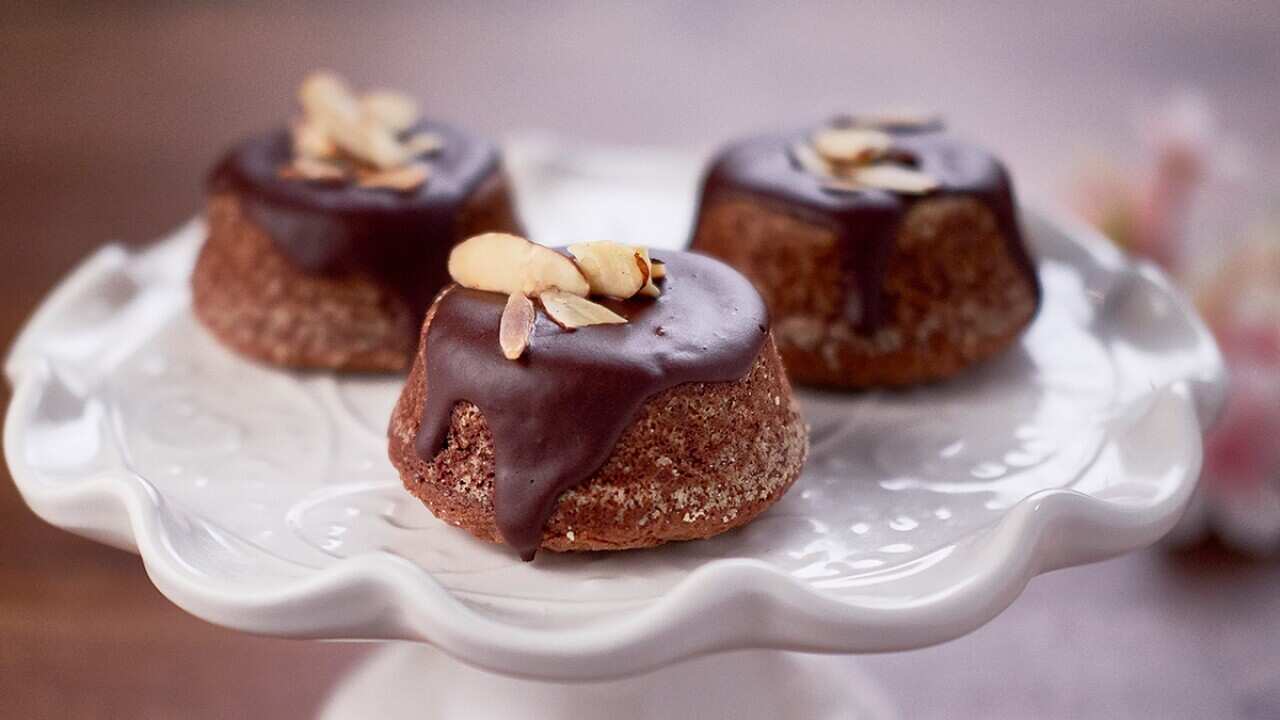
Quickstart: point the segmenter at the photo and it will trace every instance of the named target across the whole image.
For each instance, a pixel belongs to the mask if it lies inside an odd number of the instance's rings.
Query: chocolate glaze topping
[[[497,147],[441,123],[423,122],[414,129],[434,132],[445,140],[441,150],[425,159],[432,171],[427,183],[410,193],[356,187],[355,183],[318,183],[280,177],[278,169],[292,161],[290,134],[283,130],[248,140],[233,148],[212,171],[207,182],[210,193],[236,192],[247,217],[264,230],[282,252],[304,271],[331,276],[365,275],[391,288],[415,311],[419,324],[434,294],[449,281],[446,266],[448,252],[459,239],[455,224],[464,205],[482,183],[500,169]]]
[[[498,327],[506,299],[503,295],[453,286],[438,298],[424,338],[426,396],[416,446],[418,455],[429,463],[446,441],[454,404],[469,400],[482,411],[495,443],[495,517],[502,537],[529,561],[541,542],[543,528],[562,492],[589,479],[607,461],[617,441],[647,399],[664,390],[683,383],[733,381],[747,376],[768,334],[768,315],[760,296],[743,276],[715,259],[681,252],[662,253],[667,270],[660,297],[600,302],[629,320],[628,324],[589,326],[566,332],[539,311],[529,348],[519,361],[506,360],[499,348]]]
[[[844,316],[863,333],[875,333],[893,314],[882,288],[900,223],[913,205],[923,199],[953,196],[975,197],[994,213],[999,229],[1008,242],[1010,254],[1030,278],[1039,297],[1040,287],[1018,225],[1011,180],[1001,163],[984,150],[946,136],[939,124],[915,128],[886,129],[894,140],[888,155],[892,161],[921,170],[937,180],[941,187],[925,195],[912,196],[879,189],[839,192],[823,188],[823,179],[802,169],[794,160],[789,149],[812,135],[810,130],[760,136],[732,144],[720,152],[705,177],[702,192],[702,206],[728,196],[750,195],[780,202],[783,206],[828,224],[836,234],[839,254],[849,288]]]

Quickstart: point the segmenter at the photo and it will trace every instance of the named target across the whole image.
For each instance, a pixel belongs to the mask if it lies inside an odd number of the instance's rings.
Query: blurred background
[[[1025,198],[1071,207],[1108,231],[1119,243],[1164,265],[1197,298],[1223,344],[1242,391],[1233,398],[1210,448],[1204,487],[1191,514],[1170,545],[1037,579],[1008,612],[970,636],[933,649],[867,658],[866,666],[900,702],[906,717],[1151,717],[1278,718],[1280,712],[1280,566],[1272,558],[1280,545],[1280,2],[1078,2],[1064,3],[527,3],[438,2],[417,4],[299,3],[7,3],[0,7],[0,264],[0,344],[6,347],[43,293],[78,260],[106,241],[146,244],[200,210],[203,173],[229,142],[279,124],[293,112],[296,83],[313,67],[337,69],[359,86],[386,85],[419,96],[427,113],[497,137],[537,130],[595,143],[674,147],[702,153],[735,134],[817,119],[844,109],[906,106],[943,111],[951,126],[991,147],[1007,160]],[[206,625],[174,608],[151,587],[137,558],[47,527],[26,510],[6,474],[0,487],[0,715],[13,718],[311,718],[329,685],[368,651],[363,647],[254,638]]]

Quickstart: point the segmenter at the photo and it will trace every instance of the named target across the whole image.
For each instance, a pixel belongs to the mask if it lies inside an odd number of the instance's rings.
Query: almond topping
[[[410,154],[414,156],[427,155],[438,152],[444,146],[444,140],[440,135],[430,132],[420,132],[412,135],[404,141],[404,145]]]
[[[940,187],[938,181],[925,173],[914,169],[892,165],[877,165],[855,169],[848,179],[856,184],[906,194],[925,194]]]
[[[341,77],[329,72],[315,72],[305,78],[299,90],[299,100],[304,112],[303,119],[293,124],[293,157],[323,160],[340,160],[343,166],[351,166],[362,186],[406,192],[421,186],[428,176],[428,170],[413,163],[416,158],[439,151],[444,139],[435,133],[417,133],[402,142],[400,136],[417,122],[418,110],[413,100],[402,94],[380,89],[357,97]]]
[[[622,299],[630,298],[646,287],[650,275],[647,261],[637,248],[608,241],[595,242],[571,245],[567,248],[590,285],[592,293]]]
[[[795,143],[791,149],[793,158],[802,169],[811,174],[821,177],[827,177],[833,174],[832,166],[807,143]]]
[[[292,163],[281,168],[279,174],[284,178],[318,182],[340,182],[347,179],[347,173],[341,166],[322,160],[302,156],[294,159]]]
[[[649,256],[647,248],[638,248],[636,257],[637,261],[645,275],[645,285],[640,289],[639,294],[648,297],[660,297],[661,291],[653,281],[655,277],[655,265]],[[663,276],[665,276],[665,268],[663,268]]]
[[[626,324],[627,320],[605,307],[582,297],[556,289],[550,289],[539,293],[538,297],[547,315],[564,329],[570,330],[591,325],[606,324]]]
[[[306,76],[299,90],[299,100],[307,116],[314,119],[321,119],[327,116],[338,116],[348,123],[357,123],[361,114],[358,101],[343,80],[335,74],[325,71],[319,71]]]
[[[370,164],[381,169],[391,169],[407,164],[412,157],[409,151],[399,140],[395,131],[386,126],[365,117],[358,125],[357,134],[351,137],[349,143],[344,147],[341,136],[335,135],[334,139],[343,149]]]
[[[366,117],[370,117],[394,131],[406,131],[418,121],[418,109],[416,103],[406,95],[388,90],[374,90],[363,95],[358,101],[361,112]]]
[[[342,80],[332,73],[315,73],[304,80],[299,97],[308,119],[316,123],[341,150],[358,159],[382,169],[389,169],[405,164],[409,157],[407,152],[397,139],[394,130],[373,117],[364,115],[359,102]]]
[[[336,146],[322,128],[317,123],[303,119],[293,124],[291,129],[292,143],[295,156],[323,160],[333,159],[338,151]]]
[[[536,316],[536,309],[531,300],[522,293],[512,293],[508,297],[500,322],[499,335],[499,343],[505,358],[512,360],[519,359],[528,347],[529,339],[535,324]]]
[[[454,247],[449,256],[448,269],[452,278],[462,286],[486,291],[532,295],[554,288],[583,297],[589,294],[590,286],[579,267],[570,259],[553,250],[533,243],[524,238],[504,233],[487,233],[470,238]]]
[[[357,183],[359,187],[373,189],[389,189],[407,193],[418,189],[426,182],[430,174],[429,168],[425,165],[419,163],[397,168],[364,173],[359,174]]]
[[[886,133],[878,130],[862,128],[827,128],[816,133],[812,139],[814,149],[823,158],[831,163],[860,165],[873,162],[883,156],[892,146],[892,137]]]

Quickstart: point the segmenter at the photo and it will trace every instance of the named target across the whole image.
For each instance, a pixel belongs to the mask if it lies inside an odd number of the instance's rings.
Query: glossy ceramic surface
[[[21,335],[5,367],[16,392],[5,423],[5,456],[24,496],[36,512],[58,526],[139,552],[160,591],[196,616],[242,630],[301,637],[423,640],[475,665],[507,673],[563,680],[619,677],[711,651],[750,648],[853,652],[912,648],[957,637],[996,616],[1038,572],[1108,557],[1153,542],[1171,527],[1190,495],[1200,463],[1202,429],[1219,406],[1224,382],[1217,350],[1192,310],[1154,269],[1130,263],[1085,228],[1029,210],[1023,214],[1045,288],[1044,309],[1020,343],[998,359],[951,382],[901,393],[801,394],[812,429],[812,456],[802,479],[781,502],[745,529],[718,538],[639,552],[540,556],[531,564],[440,522],[403,491],[385,455],[384,427],[402,379],[283,372],[235,357],[202,331],[190,314],[186,280],[204,229],[197,221],[142,253],[109,245],[87,260],[50,295]],[[509,156],[533,236],[550,245],[599,236],[660,247],[680,246],[687,226],[698,165],[684,156],[605,151],[577,155],[526,142]]]

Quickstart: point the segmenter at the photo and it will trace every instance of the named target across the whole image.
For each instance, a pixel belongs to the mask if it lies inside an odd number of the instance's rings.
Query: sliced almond
[[[299,100],[308,117],[319,120],[331,115],[339,117],[347,123],[358,123],[361,113],[358,101],[343,79],[334,73],[323,71],[317,71],[307,76],[299,88]]]
[[[551,289],[539,293],[538,297],[548,316],[563,328],[569,330],[592,325],[626,323],[627,320],[605,307],[582,297],[556,289]]]
[[[329,162],[304,156],[295,157],[290,165],[285,166],[280,169],[280,177],[316,182],[340,182],[347,179],[347,172],[339,165]]]
[[[829,177],[834,173],[830,164],[808,143],[795,143],[791,149],[791,153],[796,162],[803,170],[819,177]]]
[[[425,165],[417,163],[393,169],[381,170],[360,174],[357,183],[359,187],[373,189],[387,189],[402,192],[410,192],[418,189],[427,181],[430,175],[430,169]]]
[[[373,90],[360,97],[358,102],[361,111],[366,118],[372,118],[394,131],[401,132],[407,130],[417,122],[419,115],[418,107],[414,100],[403,94],[388,90]]]
[[[428,132],[420,132],[412,135],[405,140],[403,144],[410,154],[414,156],[427,155],[438,152],[444,146],[444,141],[443,137],[436,133]]]
[[[521,237],[504,233],[488,233],[469,238],[451,249],[447,265],[449,273],[453,280],[463,286],[473,289],[509,293],[522,293],[527,262],[532,243]]]
[[[609,241],[600,241],[571,245],[567,248],[590,285],[592,293],[622,299],[630,298],[643,289],[649,281],[648,264],[637,248]]]
[[[398,140],[395,131],[373,118],[365,117],[358,101],[343,81],[332,73],[319,72],[308,76],[303,82],[299,96],[308,120],[317,123],[337,147],[358,159],[382,169],[390,169],[406,163],[410,158],[408,152]]]
[[[504,233],[487,233],[470,238],[454,247],[449,256],[448,269],[452,278],[465,287],[487,291],[533,295],[553,287],[584,298],[590,293],[590,285],[576,264],[566,256],[517,236]]]
[[[500,320],[499,343],[505,358],[512,360],[519,359],[528,347],[529,339],[535,324],[536,316],[536,309],[531,300],[522,293],[513,293],[509,296]]]
[[[882,189],[905,194],[925,194],[940,187],[938,181],[926,173],[910,168],[893,165],[884,164],[855,169],[848,179],[855,184]]]
[[[572,260],[551,249],[531,243],[531,249],[527,258],[522,289],[526,294],[533,295],[552,288],[559,289],[567,293],[586,297],[590,292],[590,286],[582,272]]]
[[[642,250],[635,251],[634,258],[637,268],[642,273],[646,286],[652,278],[652,267],[651,262],[647,256],[647,250]]]
[[[343,146],[341,138],[335,137],[335,141],[344,149],[363,160],[381,169],[391,169],[408,163],[413,157],[407,148],[398,139],[396,131],[382,124],[371,121],[366,118],[359,125],[355,133],[351,136],[349,145]]]
[[[304,157],[323,160],[333,159],[339,150],[320,124],[304,119],[294,123],[291,128],[292,145],[295,157]]]
[[[663,279],[666,275],[665,264],[659,260],[655,259],[650,259],[651,279]]]
[[[892,146],[892,136],[877,129],[856,128],[826,128],[815,133],[812,139],[814,150],[828,162],[840,164],[863,164],[872,162],[883,156]]]
[[[647,248],[638,248],[636,258],[638,264],[641,268],[645,275],[645,285],[640,289],[639,294],[648,297],[660,297],[661,291],[653,281],[655,276],[653,262],[649,256]]]

